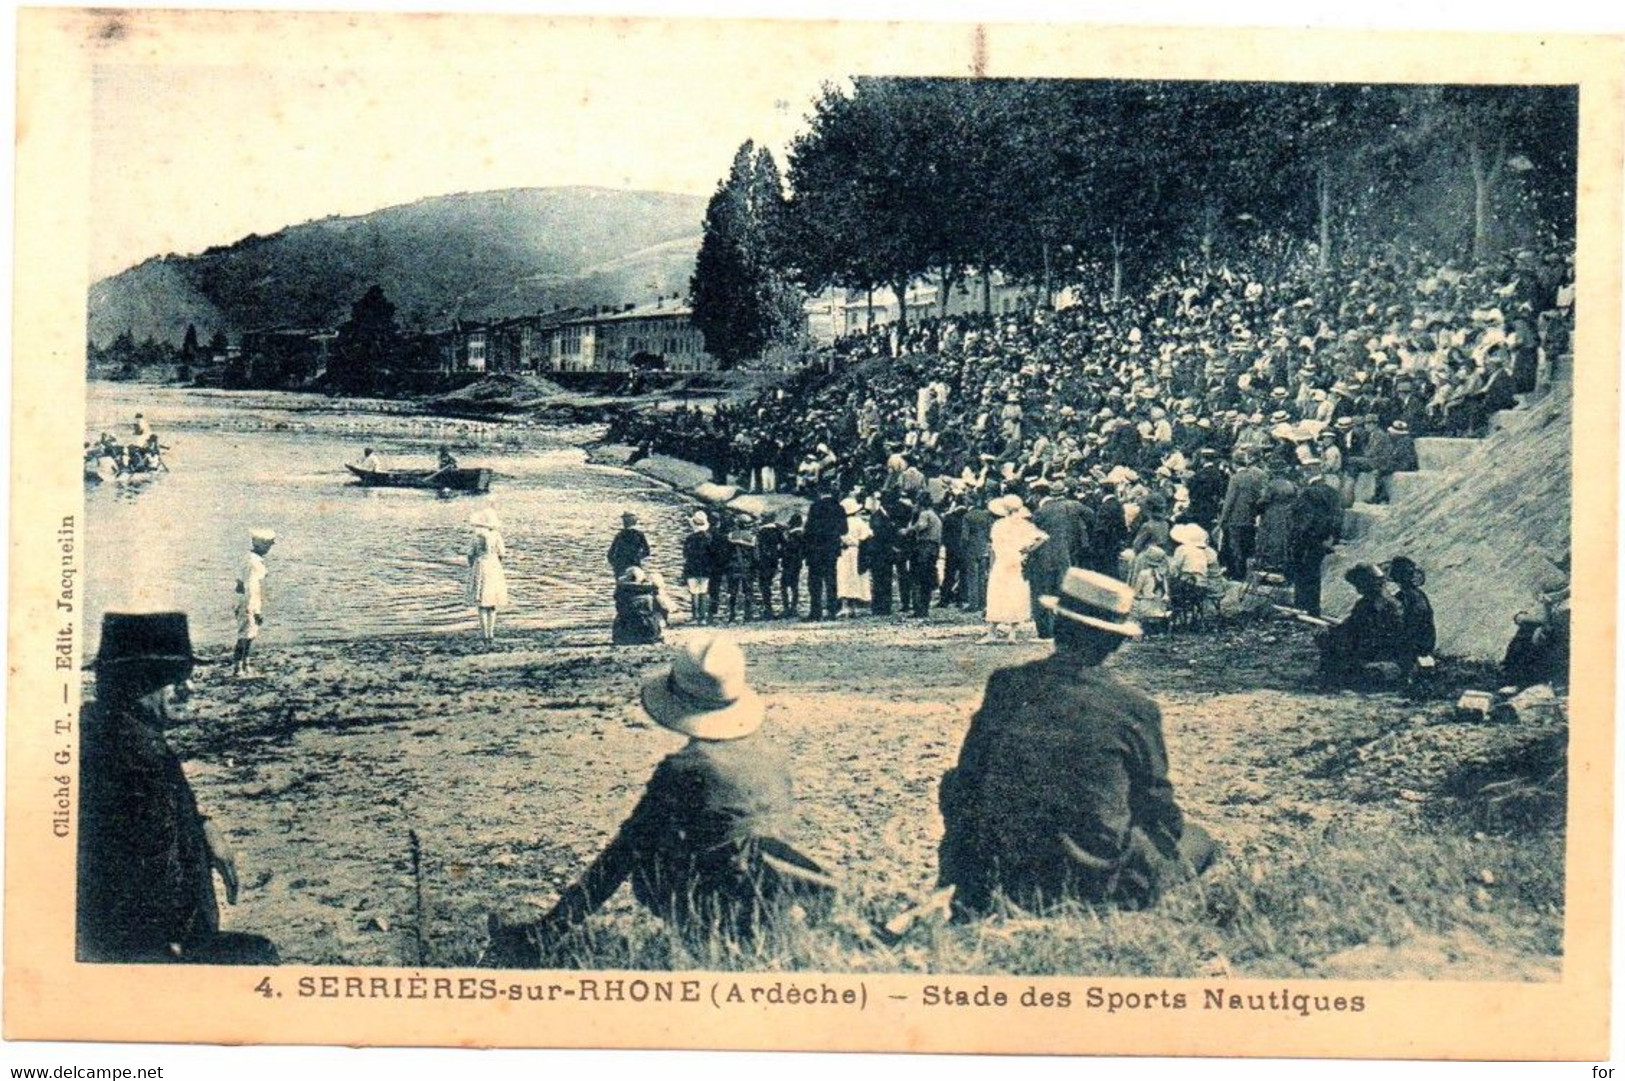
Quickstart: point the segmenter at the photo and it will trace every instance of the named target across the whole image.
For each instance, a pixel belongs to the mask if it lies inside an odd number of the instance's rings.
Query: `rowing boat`
[[[387,487],[461,491],[482,493],[488,490],[491,478],[491,470],[486,468],[455,468],[435,470],[366,470],[347,463],[345,467],[364,487]]]

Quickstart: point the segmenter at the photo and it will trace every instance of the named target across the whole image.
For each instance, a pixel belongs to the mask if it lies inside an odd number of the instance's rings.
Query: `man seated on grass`
[[[1344,621],[1329,626],[1317,638],[1320,660],[1320,674],[1324,683],[1343,683],[1357,681],[1366,674],[1368,665],[1385,661],[1405,666],[1400,608],[1385,592],[1386,580],[1381,571],[1369,564],[1359,563],[1346,570],[1344,578],[1360,595]]]
[[[733,640],[720,636],[694,639],[678,650],[670,667],[643,685],[642,707],[655,722],[689,737],[688,744],[659,763],[638,804],[612,841],[540,922],[511,926],[492,914],[485,964],[491,967],[541,967],[559,941],[609,900],[627,878],[638,901],[696,942],[750,939],[799,903],[807,908],[829,901],[834,884],[816,863],[778,838],[792,811],[790,768],[783,752],[759,736],[765,705],[745,681],[745,657]]]
[[[1035,912],[1066,899],[1134,908],[1150,907],[1168,886],[1206,870],[1217,856],[1217,845],[1201,827],[1186,823],[1172,793],[1159,709],[1150,698],[1118,682],[1100,666],[1126,641],[1141,635],[1140,627],[1128,618],[1136,595],[1129,586],[1097,572],[1074,568],[1066,573],[1058,595],[1040,599],[1056,615],[1054,652],[1045,658],[991,674],[981,707],[973,717],[957,765],[943,777],[939,797],[946,830],[939,850],[939,885],[956,887],[955,906],[961,916],[981,915],[994,907],[996,895]]]

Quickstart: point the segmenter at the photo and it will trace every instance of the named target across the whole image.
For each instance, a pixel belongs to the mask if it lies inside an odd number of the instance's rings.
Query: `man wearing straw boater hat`
[[[539,922],[509,925],[492,913],[486,964],[498,967],[537,967],[547,960],[558,941],[605,903],[628,878],[637,901],[694,939],[749,939],[797,903],[810,907],[831,897],[835,884],[816,863],[779,838],[792,816],[791,773],[784,752],[759,735],[765,704],[746,682],[744,653],[730,637],[695,637],[676,651],[671,666],[643,684],[641,699],[645,712],[660,725],[689,737],[689,743],[659,763],[641,799],[609,845]]]
[[[1135,596],[1126,584],[1093,571],[1073,567],[1064,575],[1059,592],[1041,601],[1056,614],[1054,653],[1034,662],[993,672],[966,736],[957,765],[943,777],[939,795],[945,830],[939,850],[939,885],[956,887],[955,905],[962,917],[989,912],[998,893],[1025,909],[1038,910],[1066,899],[1139,908],[1151,905],[1168,886],[1206,870],[1218,852],[1206,830],[1186,822],[1173,796],[1159,710],[1150,698],[1118,682],[1101,664],[1127,640],[1139,637],[1141,628],[1128,618]]]
[[[218,828],[200,811],[180,763],[162,734],[184,701],[194,662],[185,613],[105,614],[96,659],[96,696],[81,711],[80,819],[78,829],[77,952],[79,960],[122,963],[276,964],[275,946],[260,936],[221,932],[212,874],[220,872],[229,904],[237,900],[238,880],[234,856]]]

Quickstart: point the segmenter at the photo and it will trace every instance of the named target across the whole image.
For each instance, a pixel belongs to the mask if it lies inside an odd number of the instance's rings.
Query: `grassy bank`
[[[622,892],[559,953],[560,966],[1106,974],[1551,979],[1559,972],[1563,917],[1561,781],[1563,730],[1457,723],[1446,700],[1314,691],[1310,644],[1295,624],[1277,623],[1135,644],[1113,661],[1124,678],[1153,694],[1163,706],[1175,786],[1184,809],[1225,844],[1226,857],[1210,875],[1146,913],[1078,910],[1042,921],[1015,910],[968,926],[928,919],[894,945],[875,940],[865,929],[926,896],[935,878],[936,781],[952,762],[990,670],[1039,655],[1043,645],[977,646],[979,625],[947,616],[926,626],[873,619],[835,625],[755,624],[737,629],[770,710],[765,731],[797,764],[798,815],[789,839],[842,876],[849,888],[833,918],[750,944],[681,941]],[[271,935],[290,962],[467,965],[479,956],[487,913],[539,914],[614,833],[655,764],[682,739],[649,723],[634,706],[637,682],[665,659],[663,647],[610,648],[606,628],[506,636],[490,651],[459,637],[264,647],[265,680],[237,684],[210,670],[189,723],[172,734],[205,809],[228,829],[239,849],[245,891],[225,923]],[[413,877],[409,831],[422,843],[421,882]]]

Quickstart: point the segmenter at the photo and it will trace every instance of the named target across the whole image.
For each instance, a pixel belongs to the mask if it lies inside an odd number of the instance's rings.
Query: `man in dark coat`
[[[759,735],[765,707],[745,679],[745,656],[734,641],[718,635],[689,642],[676,653],[672,666],[644,683],[641,696],[645,712],[659,724],[689,737],[689,743],[659,763],[638,803],[610,843],[539,922],[510,924],[492,914],[485,965],[496,967],[541,967],[564,936],[595,912],[629,879],[635,898],[649,910],[703,941],[717,933],[748,940],[797,904],[809,912],[832,897],[834,884],[819,866],[781,839],[794,819],[791,772],[785,752]]]
[[[878,615],[889,615],[893,612],[894,574],[899,546],[901,542],[897,516],[899,510],[897,502],[888,495],[870,515],[870,525],[873,535],[867,543],[868,552],[867,569],[871,577],[871,611]]]
[[[784,528],[778,523],[776,512],[767,511],[756,533],[757,560],[756,564],[757,582],[762,604],[763,618],[770,620],[776,618],[773,606],[774,579],[779,570],[784,551]]]
[[[1032,524],[1047,535],[1046,540],[1031,552],[1026,563],[1026,571],[1031,591],[1033,616],[1038,638],[1048,639],[1053,636],[1054,612],[1039,601],[1042,596],[1055,596],[1068,569],[1073,566],[1082,564],[1089,537],[1081,506],[1071,499],[1045,498],[1032,517]]]
[[[966,509],[962,499],[957,496],[951,496],[942,514],[943,573],[939,596],[939,605],[944,606],[963,600],[966,578],[964,551],[963,521]]]
[[[239,886],[234,857],[220,830],[200,810],[179,761],[163,735],[181,701],[194,663],[186,617],[183,613],[131,614],[105,614],[95,667],[97,697],[81,710],[80,817],[78,825],[77,957],[82,961],[123,963],[276,964],[275,946],[261,936],[221,932],[212,872],[219,871],[230,903],[235,904]]]
[[[1320,652],[1320,673],[1326,679],[1347,680],[1357,676],[1366,665],[1381,661],[1390,661],[1402,664],[1401,615],[1398,605],[1384,593],[1384,577],[1378,569],[1368,564],[1360,563],[1348,568],[1343,579],[1354,587],[1360,596],[1344,620],[1327,628],[1316,641]]]
[[[651,550],[645,534],[637,528],[639,518],[631,511],[622,514],[623,527],[614,536],[606,556],[615,578],[619,580],[629,568],[641,562],[649,556]]]
[[[1139,908],[1151,905],[1170,886],[1209,867],[1218,849],[1206,831],[1187,822],[1173,796],[1159,709],[1148,697],[1118,682],[1100,666],[1125,641],[1141,632],[1128,618],[1134,591],[1122,583],[1089,570],[1071,569],[1049,605],[1056,613],[1055,652],[1044,659],[993,672],[956,764],[942,779],[939,795],[945,830],[939,850],[939,885],[955,887],[954,905],[961,917],[989,912],[999,892],[1027,910],[1038,911],[1066,899]]]
[[[1245,579],[1256,536],[1256,520],[1261,508],[1269,477],[1263,469],[1254,464],[1252,453],[1245,451],[1237,451],[1239,466],[1229,478],[1218,516],[1218,524],[1222,537],[1221,561],[1230,577],[1235,580]]]
[[[1187,485],[1189,504],[1186,514],[1188,519],[1210,530],[1215,529],[1228,485],[1228,479],[1218,460],[1217,452],[1209,448],[1203,448],[1198,452],[1199,466]]]
[[[838,609],[836,594],[836,567],[847,526],[847,517],[831,489],[825,487],[809,508],[803,535],[803,549],[807,570],[809,597],[809,620],[815,621],[833,617]]]
[[[1318,616],[1320,611],[1320,586],[1322,563],[1339,536],[1343,511],[1342,500],[1339,491],[1330,485],[1323,474],[1312,478],[1300,489],[1291,506],[1286,568],[1294,589],[1294,605],[1308,614]]]
[[[990,567],[991,530],[996,518],[987,509],[984,501],[976,499],[965,509],[961,522],[961,559],[964,569],[964,582],[962,608],[972,611],[982,611],[986,605],[987,578]]]

